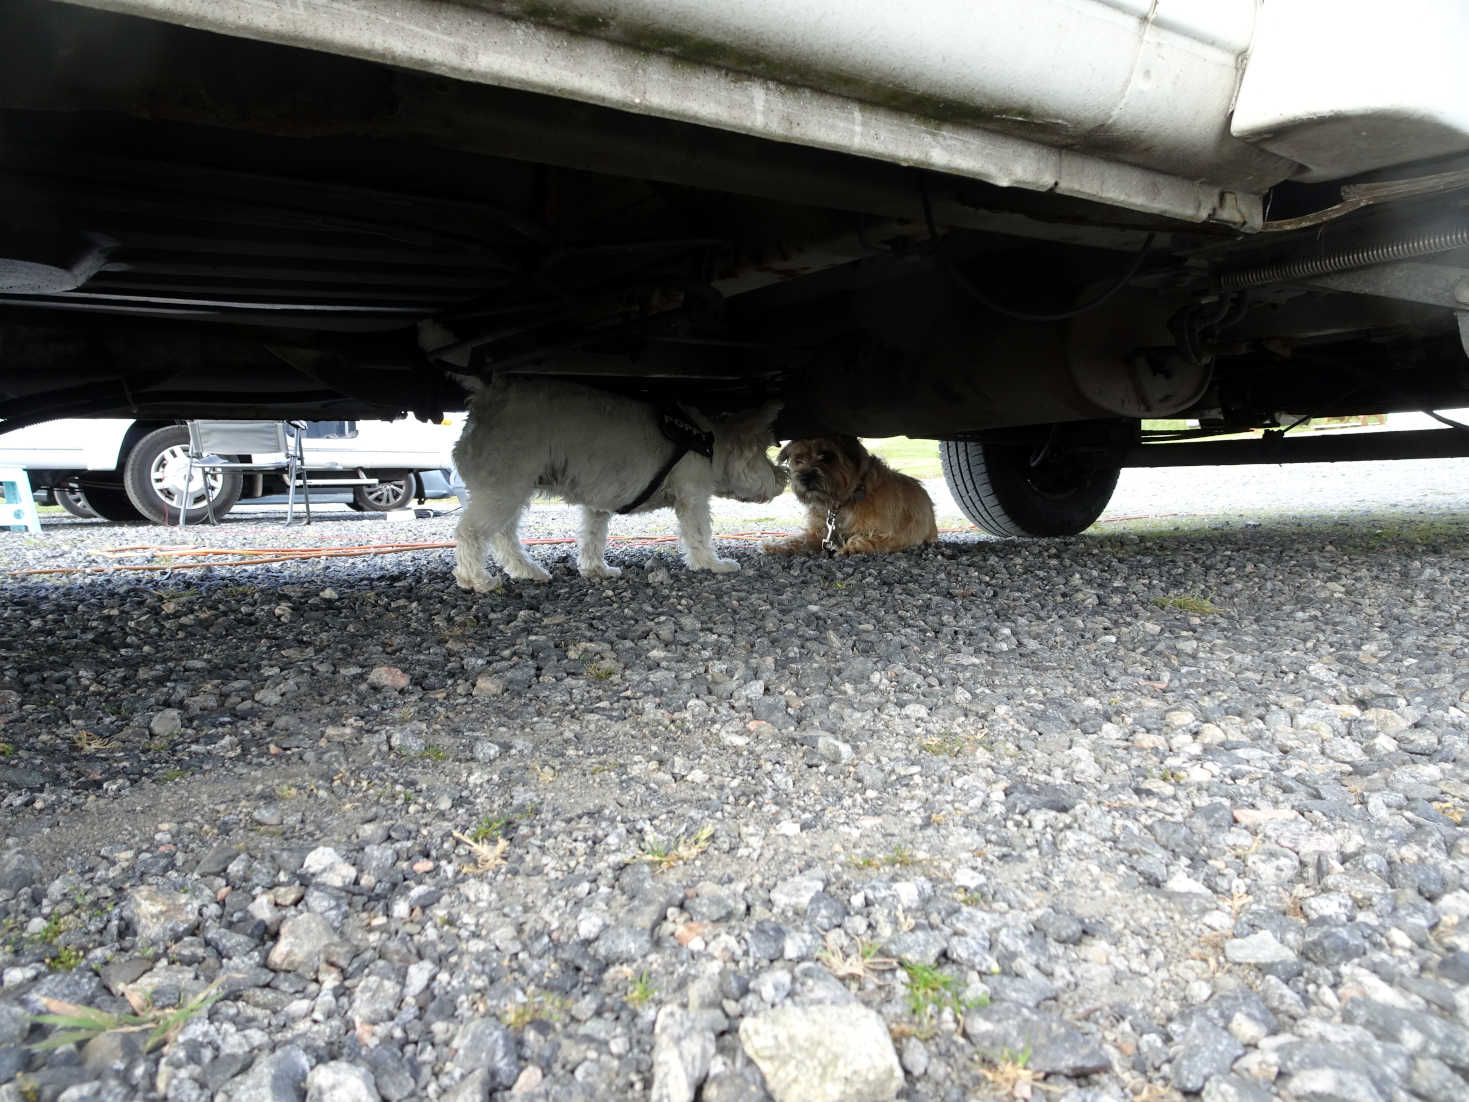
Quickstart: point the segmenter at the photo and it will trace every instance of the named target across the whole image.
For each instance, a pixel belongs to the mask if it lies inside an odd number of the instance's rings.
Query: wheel
[[[1121,462],[1115,450],[980,443],[968,441],[941,441],[941,465],[945,481],[957,504],[973,523],[986,532],[1000,536],[1045,537],[1077,535],[1093,524],[1108,504],[1120,474]]]
[[[79,485],[90,509],[98,516],[108,521],[121,522],[139,522],[145,519],[129,498],[121,483],[89,479]]]
[[[416,488],[413,474],[408,474],[397,478],[385,479],[374,485],[354,487],[352,506],[360,511],[384,512],[406,507],[414,496]]]
[[[56,502],[67,512],[76,517],[86,519],[96,519],[99,514],[91,507],[83,490],[76,483],[68,483],[54,488],[53,492]]]
[[[188,479],[188,429],[184,426],[169,426],[154,431],[143,437],[130,451],[123,468],[123,486],[130,500],[142,516],[155,523],[178,524],[180,508],[186,508],[185,523],[196,524],[208,519],[209,513],[205,503],[206,486],[212,501],[215,519],[223,517],[240,498],[244,481],[238,472],[203,471],[195,469]]]

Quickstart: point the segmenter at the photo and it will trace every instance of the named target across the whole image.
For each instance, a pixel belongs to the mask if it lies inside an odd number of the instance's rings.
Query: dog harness
[[[641,506],[656,493],[675,465],[690,451],[712,460],[714,441],[712,433],[702,431],[679,411],[672,407],[664,407],[658,411],[659,427],[665,437],[674,444],[674,451],[638,496],[630,503],[615,511],[620,515],[631,513]]]
[[[829,554],[835,554],[844,544],[846,540],[838,538],[837,527],[838,508],[828,508],[826,515],[826,532],[822,542],[823,549]],[[858,503],[865,498],[865,487],[859,483],[847,505]]]

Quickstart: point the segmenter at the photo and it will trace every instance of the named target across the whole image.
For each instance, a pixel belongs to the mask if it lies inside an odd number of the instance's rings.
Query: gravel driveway
[[[613,547],[622,579],[586,584],[564,545],[537,549],[554,581],[475,598],[451,586],[449,550],[192,570],[178,551],[98,555],[121,545],[246,547],[449,540],[453,516],[398,523],[333,511],[306,530],[238,512],[218,529],[178,531],[54,519],[43,537],[0,532],[0,568],[152,561],[165,572],[6,576],[0,628],[0,1100],[169,1099],[611,1099],[1140,1099],[1455,1100],[1469,1097],[1469,629],[1469,461],[1126,473],[1108,519],[1080,539],[1002,542],[954,532],[930,550],[878,558],[771,560],[744,542],[722,544],[744,567],[727,578],[687,572],[667,544]],[[794,518],[791,500],[720,509],[724,532],[784,527]],[[81,1015],[70,1044],[46,1050],[36,1012]],[[540,506],[525,535],[568,535],[568,511]],[[661,516],[614,526],[614,536],[667,532]]]

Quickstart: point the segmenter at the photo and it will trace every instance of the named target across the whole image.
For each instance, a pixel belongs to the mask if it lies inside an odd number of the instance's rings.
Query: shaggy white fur
[[[550,575],[527,557],[517,533],[522,512],[536,490],[548,491],[583,507],[577,566],[585,577],[615,577],[621,572],[604,561],[610,515],[637,498],[673,452],[674,445],[662,434],[656,409],[643,402],[570,383],[498,379],[486,387],[477,380],[464,379],[474,393],[465,430],[454,449],[454,460],[471,497],[456,531],[456,583],[481,593],[493,587],[484,563],[487,548],[509,577],[544,582]],[[714,437],[713,460],[692,452],[684,455],[638,512],[672,506],[677,515],[684,558],[690,568],[726,572],[738,570],[738,563],[716,556],[711,541],[710,495],[763,503],[784,490],[787,476],[766,455],[779,405],[771,404],[754,411],[713,419],[691,416]]]

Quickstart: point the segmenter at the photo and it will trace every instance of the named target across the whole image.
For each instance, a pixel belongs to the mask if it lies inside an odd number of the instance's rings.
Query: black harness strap
[[[657,472],[639,495],[630,503],[616,510],[618,515],[624,515],[635,511],[657,492],[675,465],[691,451],[712,460],[713,452],[713,435],[700,429],[676,409],[666,407],[658,411],[660,429],[666,438],[675,445],[673,453]]]

